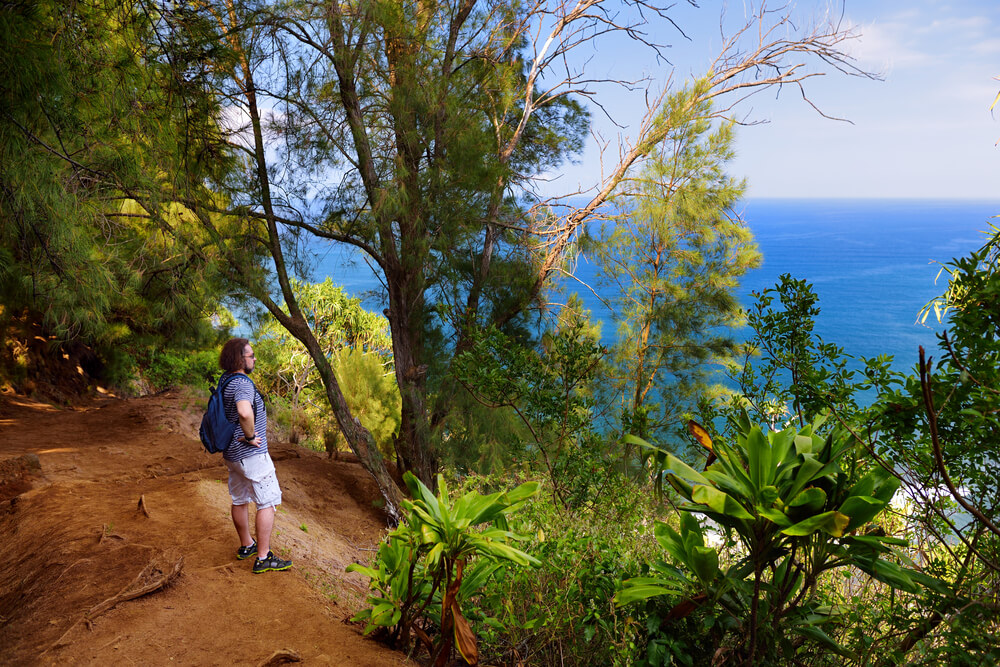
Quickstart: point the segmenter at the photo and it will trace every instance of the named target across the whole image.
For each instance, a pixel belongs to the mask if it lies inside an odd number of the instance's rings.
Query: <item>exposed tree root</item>
[[[183,556],[162,552],[157,556],[153,557],[134,580],[116,595],[94,606],[79,620],[73,623],[43,654],[66,644],[65,638],[82,622],[91,630],[93,619],[122,602],[138,598],[162,589],[178,577],[183,567]]]
[[[258,667],[278,667],[281,665],[300,662],[302,661],[300,654],[293,650],[289,649],[282,649],[274,652],[267,660],[260,663]]]
[[[92,607],[86,614],[86,619],[92,619],[110,609],[119,603],[140,597],[164,588],[180,574],[183,566],[183,556],[169,555],[165,552],[152,559],[132,583],[116,595]]]
[[[137,506],[137,509],[143,513],[145,517],[150,518],[150,514],[148,510],[148,507],[145,501],[144,494],[140,496]]]

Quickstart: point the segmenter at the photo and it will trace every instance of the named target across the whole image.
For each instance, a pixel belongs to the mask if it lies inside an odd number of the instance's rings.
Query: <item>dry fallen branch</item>
[[[131,583],[116,595],[94,606],[79,620],[70,625],[62,635],[48,648],[41,655],[67,644],[66,638],[76,627],[82,621],[88,629],[92,629],[92,620],[121,602],[135,599],[164,588],[180,574],[183,566],[183,557],[161,552],[158,557],[154,557]]]
[[[164,588],[180,575],[183,565],[183,556],[173,556],[164,552],[152,559],[134,580],[126,587],[116,595],[92,607],[86,614],[86,619],[92,619],[122,602],[138,598]]]

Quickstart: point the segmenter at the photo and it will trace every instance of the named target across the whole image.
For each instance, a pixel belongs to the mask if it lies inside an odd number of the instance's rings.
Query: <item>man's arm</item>
[[[240,425],[243,431],[244,437],[248,443],[257,446],[261,446],[254,441],[256,437],[255,430],[255,417],[253,407],[251,401],[245,400],[236,400],[236,407]]]

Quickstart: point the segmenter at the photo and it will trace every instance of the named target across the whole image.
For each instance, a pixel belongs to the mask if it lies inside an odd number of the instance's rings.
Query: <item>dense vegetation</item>
[[[802,82],[825,68],[862,76],[840,48],[851,35],[833,27],[799,32],[789,14],[763,11],[735,32],[704,78],[647,83],[649,110],[635,133],[607,152],[597,188],[544,199],[536,184],[580,154],[592,113],[610,93],[643,83],[596,79],[588,49],[627,38],[660,55],[666,50],[644,35],[676,34],[670,7],[645,3],[313,2],[84,0],[76,3],[14,2],[0,6],[0,195],[0,319],[4,326],[3,382],[24,390],[65,360],[68,377],[89,376],[120,391],[141,392],[212,379],[218,344],[238,328],[253,337],[272,416],[291,440],[320,449],[353,451],[379,485],[393,529],[364,573],[371,577],[370,607],[359,615],[370,632],[437,665],[456,659],[508,664],[995,664],[1000,661],[1000,491],[995,470],[1000,453],[1000,284],[997,229],[978,253],[952,261],[950,288],[934,306],[944,317],[939,350],[921,351],[911,374],[893,371],[885,358],[858,360],[811,333],[820,306],[809,284],[787,275],[743,314],[735,295],[740,277],[760,260],[751,235],[733,211],[745,187],[726,173],[737,105],[746,92]],[[348,245],[374,267],[384,287],[380,314],[309,272],[317,253]],[[558,279],[581,251],[598,263],[618,336],[609,350],[579,299],[561,294]],[[744,322],[752,333],[744,343],[733,336]]]

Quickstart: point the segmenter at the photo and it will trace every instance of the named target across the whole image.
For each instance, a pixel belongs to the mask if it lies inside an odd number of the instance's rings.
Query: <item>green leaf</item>
[[[430,550],[425,557],[425,561],[428,569],[434,569],[437,565],[441,556],[443,553],[445,546],[444,542],[437,542]]]
[[[912,593],[919,593],[919,588],[906,570],[895,564],[875,557],[871,562],[863,559],[857,559],[856,564],[860,569],[880,581],[900,590]]]
[[[822,630],[814,625],[800,625],[791,627],[791,631],[815,642],[821,645],[837,654],[850,659],[856,659],[855,654],[845,647],[841,646]]]
[[[825,491],[817,487],[810,487],[797,494],[788,504],[788,511],[794,515],[801,515],[812,514],[820,510],[826,502],[827,498]]]
[[[755,425],[747,435],[747,454],[750,479],[756,490],[771,483],[773,472],[771,464],[771,448],[767,438],[763,433],[760,427]]]
[[[686,551],[683,539],[672,527],[661,521],[656,521],[654,525],[654,536],[658,543],[678,562],[685,563],[686,559]]]
[[[739,498],[749,499],[754,497],[755,489],[746,474],[741,470],[736,475],[731,475],[727,472],[730,468],[726,459],[720,457],[717,461],[719,468],[714,465],[708,470],[703,473],[705,478],[725,492]]]
[[[785,464],[790,454],[793,450],[793,444],[797,435],[796,431],[793,427],[789,427],[771,436],[771,456],[772,466],[776,468],[781,465]]]
[[[768,507],[772,506],[778,498],[779,494],[778,489],[771,484],[760,489],[759,497],[759,501],[761,505]]]
[[[671,454],[666,454],[666,461],[667,470],[672,471],[679,476],[693,483],[705,485],[709,483],[707,479],[701,474],[676,457]]]
[[[834,537],[841,537],[850,518],[836,511],[830,511],[810,517],[782,530],[783,534],[791,536],[808,536],[820,529]]]
[[[681,592],[680,588],[675,586],[661,585],[630,585],[628,580],[624,582],[625,588],[617,592],[614,597],[615,601],[618,606],[622,606],[650,598],[666,595],[675,595]]]
[[[665,478],[672,488],[685,499],[690,500],[693,492],[693,486],[685,480],[684,480],[673,473],[666,473]]]
[[[422,544],[436,544],[442,541],[442,535],[436,527],[428,523],[425,523],[420,525],[420,535]]]
[[[793,523],[791,519],[781,511],[775,508],[766,508],[762,506],[757,506],[755,509],[759,515],[782,527],[789,527]]]
[[[811,454],[804,454],[802,463],[799,466],[794,480],[790,487],[784,492],[785,497],[795,498],[805,487],[810,485],[816,480],[838,470],[838,465],[835,463],[824,463],[816,458]]]
[[[372,608],[370,619],[371,624],[377,626],[389,627],[395,624],[399,617],[396,612],[399,612],[393,603],[389,602],[385,602],[374,605]]]
[[[540,488],[540,483],[535,481],[532,481],[524,483],[502,495],[502,500],[511,505],[522,502],[527,499],[537,494]]]
[[[344,569],[348,572],[356,572],[371,579],[375,579],[378,578],[378,572],[375,570],[357,563],[351,563]]]
[[[483,552],[498,558],[502,558],[523,566],[529,565],[536,566],[540,565],[541,561],[523,551],[517,549],[506,544],[496,542],[484,543]]]
[[[800,434],[795,436],[794,441],[796,453],[801,455],[806,454],[812,454],[814,446],[812,437],[806,435]]]
[[[690,554],[691,565],[692,569],[698,577],[706,586],[714,580],[719,572],[719,559],[718,552],[714,549],[710,547],[699,546],[693,548]]]
[[[752,521],[754,517],[729,495],[710,485],[701,484],[694,487],[692,498],[693,502],[706,505],[715,512],[739,520]]]
[[[839,509],[840,512],[850,517],[850,521],[847,526],[846,532],[852,531],[868,523],[885,507],[886,503],[876,498],[865,496],[852,495],[845,500]]]
[[[847,536],[843,540],[844,544],[856,543],[866,546],[871,546],[879,549],[886,548],[887,550],[887,545],[907,547],[910,543],[906,539],[889,536],[863,535]]]

